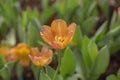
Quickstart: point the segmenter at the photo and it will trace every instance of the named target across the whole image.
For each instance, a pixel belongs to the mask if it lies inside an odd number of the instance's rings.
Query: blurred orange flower
[[[10,49],[7,47],[0,47],[0,54],[4,57],[7,62],[9,62],[17,60],[16,55],[12,54]]]
[[[33,63],[34,64],[38,66],[44,66],[49,64],[50,62],[51,64],[53,54],[52,50],[48,50],[48,48],[44,47],[43,47],[40,53],[38,49],[39,48],[32,48],[31,51],[31,55],[30,53],[29,57]]]
[[[118,7],[118,15],[120,18],[120,7]]]
[[[9,49],[6,47],[0,47],[0,53],[5,59],[6,61],[8,59]]]
[[[46,42],[51,46],[56,49],[63,49],[70,43],[72,39],[76,28],[76,24],[74,23],[70,24],[68,28],[67,29],[67,25],[65,21],[60,19],[56,20],[54,20],[51,25],[51,27],[47,26],[48,25],[43,25],[42,27],[42,31],[40,33],[41,36],[45,42]]]
[[[11,52],[17,55],[19,60],[20,60],[20,63],[24,66],[28,66],[30,62],[30,60],[28,56],[30,54],[30,50],[31,48],[25,44],[23,43],[19,43],[21,44],[18,44],[15,48],[11,49]]]

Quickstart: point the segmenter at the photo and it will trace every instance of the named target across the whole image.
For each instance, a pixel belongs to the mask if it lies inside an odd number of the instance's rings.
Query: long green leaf
[[[60,73],[65,79],[67,76],[71,76],[75,71],[76,65],[76,60],[71,50],[69,49],[71,48],[67,48],[65,51],[64,56],[62,59],[61,65],[60,68]]]
[[[74,44],[80,48],[82,45],[83,36],[81,31],[80,26],[77,26],[73,40],[73,44]],[[79,36],[79,37],[78,38],[78,36]]]
[[[55,70],[49,66],[47,66],[46,69],[47,74],[49,75],[51,79],[53,79],[55,72]],[[59,80],[58,75],[55,77],[55,80]]]
[[[107,22],[108,24],[107,20],[106,22],[102,24],[95,34],[94,37],[95,42],[98,43],[105,35],[105,33],[107,29]]]
[[[118,80],[116,76],[111,74],[112,75],[107,76],[106,80]]]
[[[47,74],[42,71],[40,73],[40,79],[38,80],[51,80],[51,79]]]
[[[106,70],[108,66],[110,58],[110,56],[109,51],[107,46],[106,46],[102,48],[97,56],[95,61],[93,65],[90,73],[89,80],[97,80],[101,74],[103,74]]]

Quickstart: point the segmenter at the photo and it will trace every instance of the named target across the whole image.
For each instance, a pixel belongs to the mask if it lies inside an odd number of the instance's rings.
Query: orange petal
[[[16,49],[17,48],[12,48],[9,53],[9,61],[14,61],[19,59],[19,55]]]
[[[76,25],[77,24],[73,23],[68,27],[68,33],[64,42],[64,44],[65,46],[70,43],[74,35],[75,29],[76,29]]]
[[[41,50],[41,54],[46,54],[48,52],[48,48],[47,47],[43,47]]]
[[[33,56],[40,56],[40,53],[38,48],[32,48],[31,51],[30,55],[31,54]]]
[[[57,35],[58,36],[63,36],[63,38],[66,34],[67,30],[67,25],[65,21],[64,20],[58,19],[59,20],[54,20],[51,25],[51,28],[55,36]]]
[[[35,54],[37,55],[34,55],[30,54],[29,57],[34,64],[38,66],[44,66],[50,63],[52,60],[53,53],[51,49],[50,51],[47,47],[43,47],[41,50],[41,52],[39,52],[38,48],[32,48],[32,50],[31,51]]]
[[[58,42],[54,41],[54,43],[53,41],[51,46],[56,49],[63,49],[64,48],[63,43]]]
[[[53,51],[51,50],[48,51],[48,56],[52,58],[53,54]]]
[[[7,58],[9,53],[9,49],[6,47],[0,47],[0,53],[6,60]]]
[[[53,53],[51,49],[50,51],[47,47],[43,47],[41,51],[41,55],[42,57],[46,57],[47,58],[52,57]]]
[[[54,40],[51,30],[52,29],[48,26],[44,25],[43,27],[42,25],[42,32],[40,32],[40,34],[43,40],[49,44],[50,44],[50,42]]]
[[[52,59],[53,54],[52,50],[47,50],[49,51],[45,54],[44,55],[45,58],[47,59],[51,58]]]
[[[40,66],[40,64],[39,59],[33,58],[36,56],[32,56],[30,53],[29,57],[33,64],[34,64],[38,66]]]
[[[53,35],[51,31],[51,28],[49,26],[45,25],[43,26],[42,27],[42,33],[47,36],[47,37],[49,40],[53,40]]]
[[[34,64],[37,66],[44,66],[48,64],[52,61],[52,57],[50,57],[46,58],[41,56],[42,57],[34,56],[34,57],[30,55],[29,56],[29,57],[33,63]]]
[[[48,36],[44,35],[41,31],[40,34],[43,40],[50,45],[51,43],[51,41],[46,37]]]

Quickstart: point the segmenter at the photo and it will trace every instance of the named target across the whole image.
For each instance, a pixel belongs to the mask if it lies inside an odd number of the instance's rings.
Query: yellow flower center
[[[25,47],[23,47],[19,49],[19,53],[21,56],[25,56],[29,55],[30,51],[29,48]]]
[[[64,38],[59,36],[60,37],[56,36],[55,39],[57,42],[63,43],[65,39]]]

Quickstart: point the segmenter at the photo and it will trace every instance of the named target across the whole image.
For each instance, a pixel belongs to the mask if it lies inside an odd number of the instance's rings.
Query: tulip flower
[[[33,63],[34,64],[37,66],[43,66],[47,65],[51,63],[53,54],[52,50],[48,50],[48,48],[44,47],[43,47],[41,51],[41,52],[37,49],[39,48],[32,48],[31,50],[31,54],[29,54],[29,57]]]
[[[11,51],[12,50],[7,47],[0,47],[0,53],[4,58],[7,62],[9,62],[17,60],[17,56],[16,58],[17,55],[12,53]]]
[[[46,42],[55,49],[64,49],[71,41],[74,35],[75,30],[76,28],[76,24],[74,23],[70,24],[68,28],[67,25],[65,21],[60,19],[56,20],[54,20],[51,25],[51,27],[47,26],[48,25],[43,25],[41,29],[43,30],[40,32],[40,34],[41,36],[44,41]]]
[[[0,47],[0,55],[2,55],[5,59],[7,62],[8,60],[9,49],[6,47]]]
[[[18,44],[15,48],[14,47],[11,51],[11,52],[18,55],[18,59],[19,59],[21,64],[24,66],[28,66],[30,62],[30,60],[28,56],[30,53],[30,47],[23,43]]]

